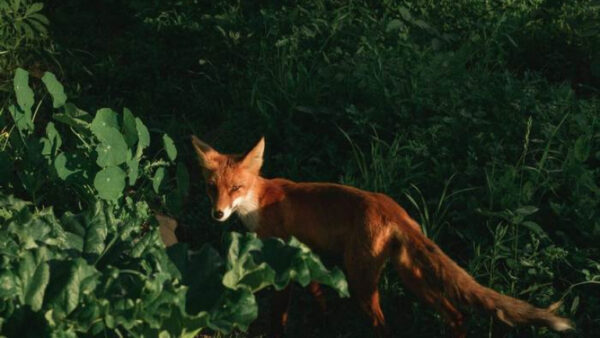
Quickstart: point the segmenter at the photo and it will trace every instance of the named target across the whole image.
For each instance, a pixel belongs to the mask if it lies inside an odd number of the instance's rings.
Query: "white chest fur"
[[[240,218],[246,228],[250,231],[256,231],[259,225],[259,205],[258,200],[251,190],[245,197],[241,197],[235,200],[233,204],[237,214]]]

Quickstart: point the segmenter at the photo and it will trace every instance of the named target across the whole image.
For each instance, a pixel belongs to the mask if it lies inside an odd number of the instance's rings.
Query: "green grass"
[[[47,3],[43,13],[50,19],[48,39],[10,55],[23,66],[53,70],[69,91],[69,99],[87,108],[130,106],[152,130],[170,133],[191,170],[192,192],[179,218],[184,225],[180,235],[196,247],[205,242],[222,245],[222,226],[210,221],[208,204],[187,138],[193,133],[224,152],[244,152],[263,134],[267,143],[264,174],[304,181],[335,181],[389,194],[416,218],[439,245],[484,284],[544,307],[564,296],[564,314],[575,320],[581,337],[600,330],[600,300],[597,285],[585,284],[569,289],[571,285],[600,278],[600,147],[600,9],[591,1],[385,1],[376,5],[368,1],[246,2],[96,0],[84,3],[70,0]],[[386,270],[381,283],[384,311],[394,333],[409,336],[441,336],[445,329],[441,319],[404,290],[392,270]],[[302,290],[294,301],[289,332],[294,337],[314,335],[362,337],[371,334],[368,324],[352,305],[331,295],[333,317],[323,327],[313,324],[311,299]],[[504,328],[483,315],[475,314],[469,318],[470,336],[499,335]],[[547,330],[525,327],[508,331],[510,336],[553,337]],[[251,335],[265,334],[267,315],[261,317]],[[2,70],[0,79],[8,78],[15,61]],[[262,309],[268,309],[269,292],[264,293]],[[237,222],[224,227],[242,229]]]

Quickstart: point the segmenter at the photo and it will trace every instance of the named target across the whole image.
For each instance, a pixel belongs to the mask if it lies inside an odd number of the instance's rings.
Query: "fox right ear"
[[[191,136],[192,143],[197,154],[200,166],[206,169],[211,170],[215,168],[216,164],[214,160],[211,157],[219,153],[209,145],[202,141],[194,135]]]

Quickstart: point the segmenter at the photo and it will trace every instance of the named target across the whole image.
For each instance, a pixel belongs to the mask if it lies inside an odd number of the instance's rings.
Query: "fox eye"
[[[234,192],[238,191],[241,187],[240,185],[234,185],[231,189],[232,192]]]

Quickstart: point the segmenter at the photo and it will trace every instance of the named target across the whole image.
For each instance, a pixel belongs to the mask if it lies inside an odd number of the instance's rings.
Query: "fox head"
[[[192,144],[197,154],[199,163],[205,180],[206,188],[207,193],[212,204],[212,217],[216,220],[222,222],[227,220],[233,212],[238,211],[252,203],[253,189],[259,177],[259,172],[263,162],[263,156],[265,144],[264,137],[246,154],[221,154],[195,136],[192,136]]]

